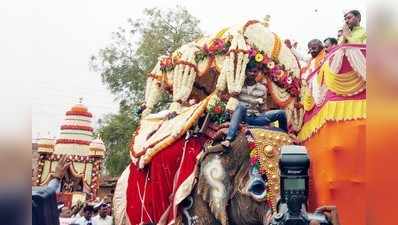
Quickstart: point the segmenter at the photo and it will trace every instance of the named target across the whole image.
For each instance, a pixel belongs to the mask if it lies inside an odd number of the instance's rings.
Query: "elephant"
[[[244,134],[239,134],[229,149],[225,149],[222,145],[218,144],[213,146],[205,146],[203,155],[200,160],[199,171],[197,177],[197,182],[191,194],[182,204],[180,216],[177,224],[216,225],[220,224],[223,225],[247,225],[266,224],[267,216],[271,214],[271,209],[266,201],[267,193],[267,178],[261,175],[258,170],[250,165],[248,142]]]

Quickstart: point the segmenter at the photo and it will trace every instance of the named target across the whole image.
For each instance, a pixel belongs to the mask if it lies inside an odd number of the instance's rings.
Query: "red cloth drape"
[[[203,137],[194,137],[187,141],[181,138],[157,154],[143,170],[139,170],[135,165],[130,165],[130,173],[127,190],[127,205],[126,209],[128,217],[132,225],[140,224],[141,222],[146,223],[153,222],[157,223],[162,215],[172,202],[173,196],[173,191],[194,171],[196,163],[196,157],[200,152],[205,140]],[[177,176],[176,184],[173,188],[174,181]],[[169,217],[171,220],[173,216],[171,213]],[[177,172],[180,167],[179,173]]]

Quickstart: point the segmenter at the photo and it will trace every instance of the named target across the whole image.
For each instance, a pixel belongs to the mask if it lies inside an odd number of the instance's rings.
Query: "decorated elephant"
[[[114,196],[115,216],[117,224],[189,224],[264,224],[268,216],[276,210],[276,204],[279,193],[278,158],[280,145],[292,143],[291,137],[274,126],[265,129],[242,127],[240,134],[228,150],[218,145],[217,134],[226,129],[221,123],[228,121],[219,115],[235,109],[237,100],[236,96],[242,91],[248,65],[262,70],[261,81],[266,88],[266,105],[270,108],[284,109],[288,117],[289,130],[297,132],[301,126],[303,109],[295,107],[299,100],[300,88],[300,68],[297,60],[290,50],[279,37],[268,29],[268,21],[257,21],[251,20],[242,25],[223,29],[215,35],[185,44],[170,55],[160,57],[158,62],[148,77],[145,93],[145,109],[142,115],[139,128],[133,135],[130,147],[130,155],[132,162],[119,179]],[[173,96],[169,109],[159,112],[152,112],[163,90]],[[221,102],[212,100],[222,98],[223,93],[229,97]]]

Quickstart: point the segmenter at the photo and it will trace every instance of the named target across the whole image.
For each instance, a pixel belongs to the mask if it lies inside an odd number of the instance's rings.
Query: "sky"
[[[366,24],[366,2],[361,0],[341,1],[321,1],[317,0],[295,1],[275,1],[261,0],[257,1],[173,0],[162,1],[158,0],[133,1],[121,0],[79,0],[57,1],[50,0],[36,1],[3,0],[0,4],[0,28],[2,29],[0,37],[0,85],[3,109],[2,127],[12,129],[13,123],[6,118],[15,116],[14,110],[5,106],[21,101],[28,101],[31,105],[18,107],[26,107],[31,114],[31,126],[32,138],[49,136],[53,137],[57,136],[66,111],[82,97],[84,103],[93,114],[93,122],[109,113],[117,113],[118,105],[113,96],[102,83],[100,75],[89,70],[89,57],[111,42],[111,34],[117,27],[126,25],[128,18],[136,19],[141,17],[143,9],[153,7],[169,9],[179,5],[186,7],[191,14],[200,20],[200,28],[207,34],[211,34],[225,27],[244,23],[250,19],[262,19],[267,15],[271,16],[270,29],[284,38],[294,39],[298,41],[300,50],[304,51],[307,42],[314,38],[323,39],[330,36],[336,36],[337,30],[343,25],[343,12],[350,9],[359,9],[363,15],[362,24]],[[7,85],[12,83],[17,85]]]

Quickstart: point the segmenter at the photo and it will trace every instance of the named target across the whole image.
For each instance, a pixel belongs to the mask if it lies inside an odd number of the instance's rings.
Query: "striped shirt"
[[[260,108],[259,106],[265,103],[266,98],[267,94],[267,90],[266,86],[260,83],[257,83],[251,86],[245,85],[242,89],[240,94],[238,97],[239,103],[243,105],[247,108],[247,113],[252,115],[256,115],[260,114]]]

